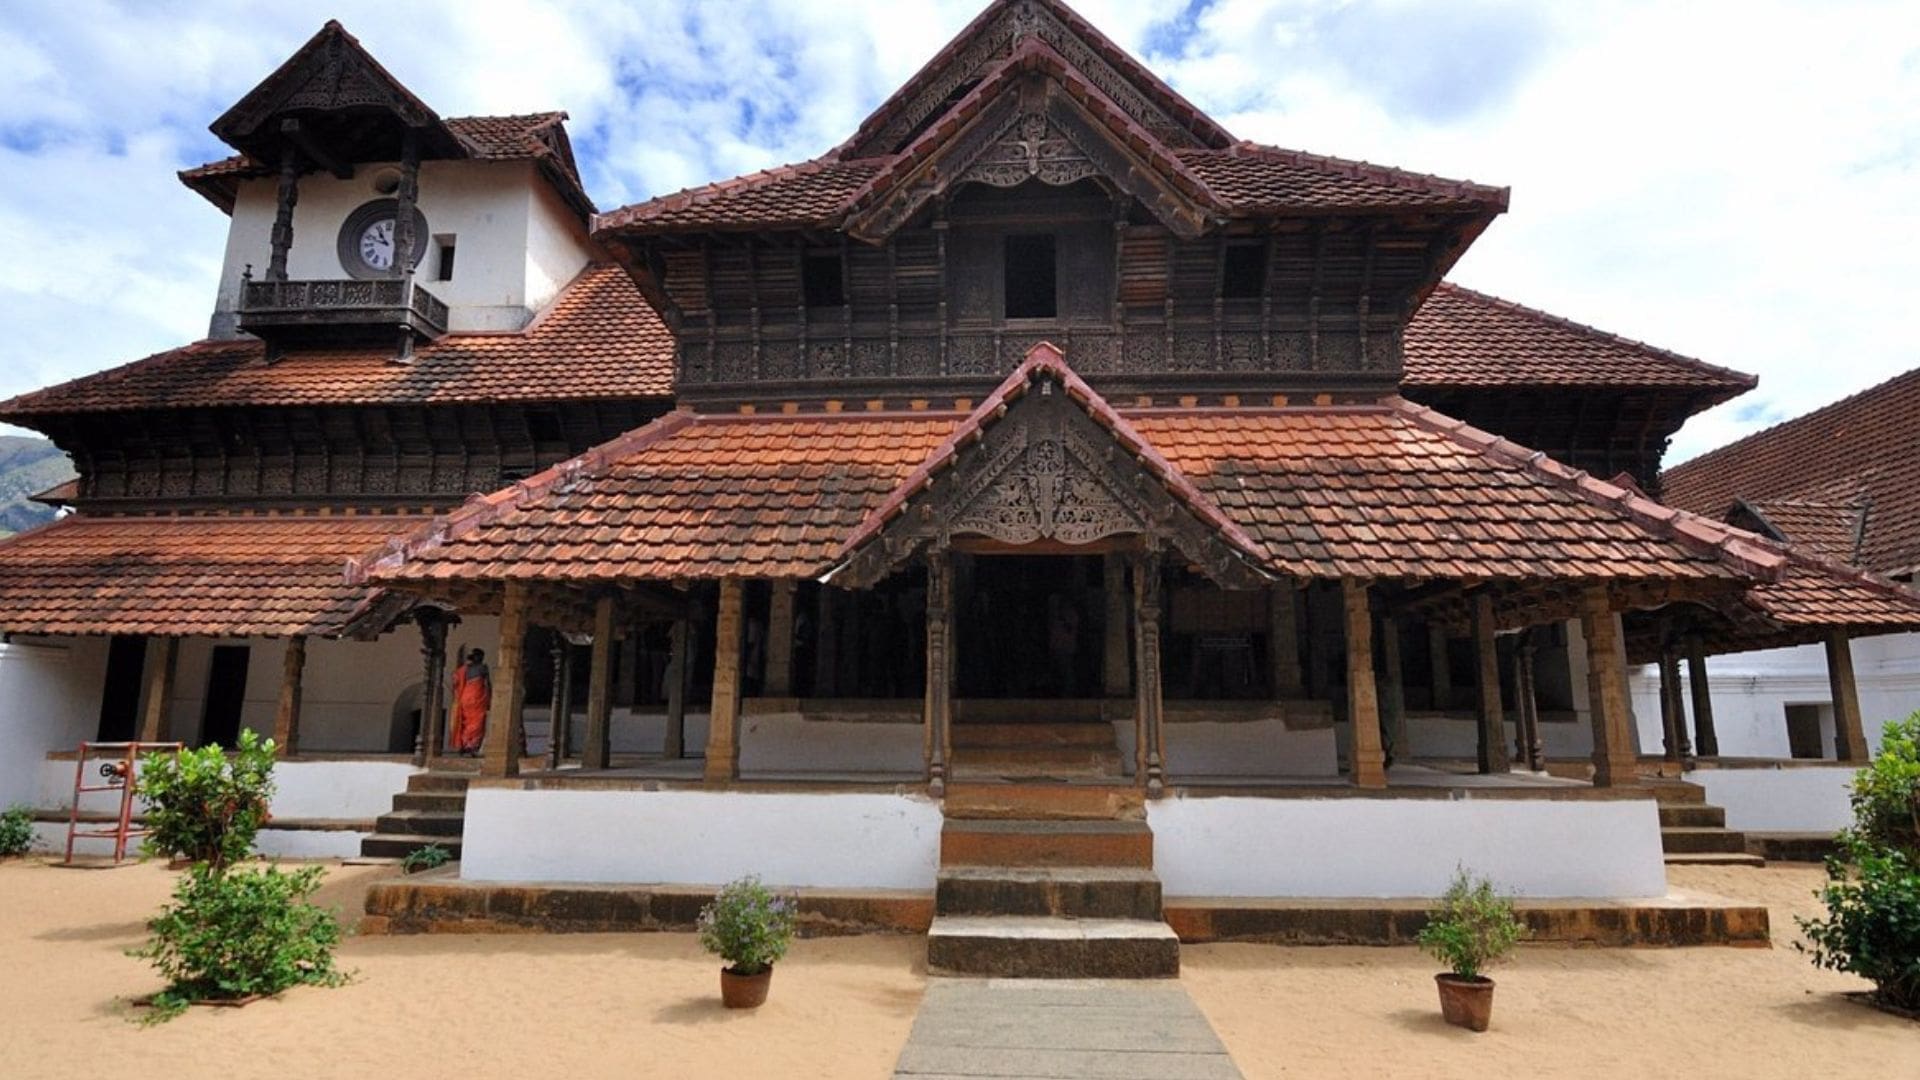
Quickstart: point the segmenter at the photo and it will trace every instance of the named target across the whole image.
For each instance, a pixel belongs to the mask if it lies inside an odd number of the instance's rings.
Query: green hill
[[[51,520],[54,515],[53,508],[29,501],[30,496],[44,491],[73,478],[75,474],[68,457],[49,441],[28,437],[0,436],[0,536],[6,536]]]

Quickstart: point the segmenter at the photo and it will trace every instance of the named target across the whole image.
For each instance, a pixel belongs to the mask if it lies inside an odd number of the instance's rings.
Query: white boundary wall
[[[684,791],[532,790],[475,786],[468,793],[461,873],[469,881],[720,884],[754,873],[771,886],[931,890],[935,883],[943,816],[938,802],[904,794],[831,793],[813,794]]]
[[[1686,779],[1705,788],[1707,802],[1725,808],[1729,829],[1770,832],[1835,832],[1851,825],[1850,784],[1857,768],[1837,766],[1740,769],[1699,769],[1687,774]]]
[[[1490,878],[1503,891],[1534,898],[1624,898],[1665,896],[1667,888],[1656,805],[1651,798],[1620,800],[1333,798],[1286,799],[1192,797],[1149,802],[1148,819],[1154,831],[1155,868],[1169,897],[1433,897],[1444,891],[1458,866]]]

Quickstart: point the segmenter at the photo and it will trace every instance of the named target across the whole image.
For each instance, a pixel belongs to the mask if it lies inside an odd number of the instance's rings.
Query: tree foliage
[[[296,985],[337,985],[344,980],[333,964],[333,952],[342,935],[332,913],[309,901],[325,871],[316,866],[285,874],[273,867],[226,872],[204,864],[193,867],[178,881],[171,904],[147,924],[152,936],[147,944],[129,955],[150,960],[168,982],[168,988],[154,998],[154,1019],[174,1017],[192,1002],[277,994]]]
[[[149,853],[180,858],[220,871],[250,855],[258,830],[269,820],[269,805],[274,789],[272,771],[278,751],[272,739],[262,740],[252,730],[241,730],[237,748],[231,755],[218,746],[147,755],[140,763],[137,792],[145,802],[149,834],[144,844]]]

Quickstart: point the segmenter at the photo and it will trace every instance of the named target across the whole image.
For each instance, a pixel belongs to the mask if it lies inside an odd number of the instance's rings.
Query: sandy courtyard
[[[925,982],[919,939],[873,938],[800,942],[776,976],[772,1001],[756,1014],[729,1014],[717,1005],[716,965],[689,935],[367,938],[349,940],[341,956],[356,980],[343,990],[304,989],[241,1010],[199,1009],[156,1029],[127,1023],[126,998],[158,988],[151,971],[122,952],[141,938],[142,920],[166,898],[172,875],[154,865],[93,872],[51,868],[36,861],[0,864],[0,1074],[14,1080],[135,1074],[168,1077],[887,1077],[909,1030]],[[1493,1032],[1475,1037],[1439,1022],[1429,960],[1409,949],[1290,949],[1229,945],[1185,949],[1183,981],[1249,1077],[1825,1077],[1920,1078],[1920,1027],[1848,1002],[1839,995],[1864,984],[1815,970],[1792,947],[1791,913],[1810,911],[1819,871],[1805,867],[1755,870],[1680,869],[1676,884],[1766,902],[1774,911],[1776,948],[1615,951],[1529,948],[1502,971]],[[363,886],[382,869],[334,869],[324,901],[356,911]]]

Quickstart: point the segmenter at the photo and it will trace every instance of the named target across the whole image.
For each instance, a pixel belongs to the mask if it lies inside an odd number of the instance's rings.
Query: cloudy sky
[[[1920,6],[1864,2],[1512,3],[1499,0],[1080,0],[1077,8],[1241,137],[1513,187],[1512,208],[1457,266],[1455,281],[1763,377],[1760,390],[1691,423],[1676,443],[1674,461],[1920,365],[1908,316],[1920,307]],[[203,334],[224,241],[225,218],[174,180],[175,170],[225,154],[205,126],[333,15],[442,115],[567,108],[590,191],[603,208],[821,152],[837,142],[975,13],[985,0],[596,0],[580,3],[347,0],[317,6],[214,0],[113,4],[80,0],[13,0],[0,8],[0,267],[0,316],[12,330],[0,359],[0,397],[125,361]]]

